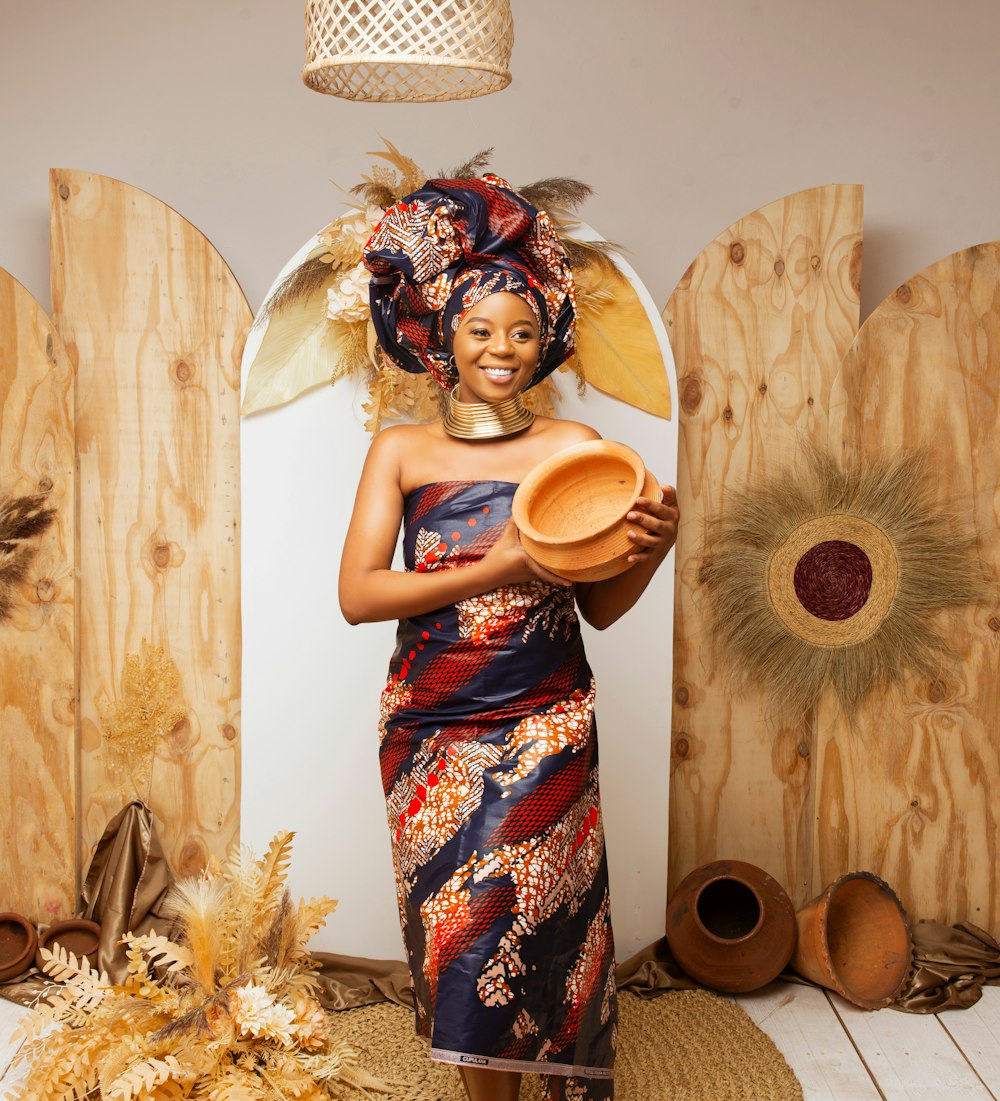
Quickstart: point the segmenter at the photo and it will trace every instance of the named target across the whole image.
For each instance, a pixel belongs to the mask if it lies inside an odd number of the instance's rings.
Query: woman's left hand
[[[634,509],[626,515],[631,526],[628,535],[636,547],[635,552],[629,555],[628,561],[633,564],[650,561],[658,565],[668,553],[676,539],[679,516],[675,488],[662,485],[663,499],[660,503],[644,497],[638,498]]]

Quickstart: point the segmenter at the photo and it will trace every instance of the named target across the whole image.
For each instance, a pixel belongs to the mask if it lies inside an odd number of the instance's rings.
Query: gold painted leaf
[[[604,282],[613,295],[598,311],[582,313],[577,320],[576,356],[581,363],[588,384],[630,405],[666,419],[671,417],[670,389],[660,345],[646,310],[630,281],[618,272],[604,275]]]

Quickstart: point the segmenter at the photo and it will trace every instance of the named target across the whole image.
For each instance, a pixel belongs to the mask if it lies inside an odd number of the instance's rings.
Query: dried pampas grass
[[[852,470],[842,471],[830,456],[811,450],[800,467],[727,499],[725,509],[707,528],[700,577],[711,611],[712,632],[737,685],[751,683],[767,692],[772,706],[800,714],[814,707],[830,685],[846,713],[854,714],[876,685],[901,684],[906,673],[935,678],[949,652],[934,623],[939,612],[963,607],[983,597],[987,589],[977,556],[975,536],[959,516],[936,504],[924,457],[915,453]],[[822,574],[823,558],[843,554],[847,565]]]

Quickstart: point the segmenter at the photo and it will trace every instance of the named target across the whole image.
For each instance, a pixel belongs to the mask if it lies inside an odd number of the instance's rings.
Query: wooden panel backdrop
[[[692,263],[668,301],[664,315],[677,366],[679,406],[678,496],[681,514],[676,553],[673,732],[670,793],[671,888],[695,866],[722,857],[744,859],[763,867],[785,885],[797,903],[809,897],[816,885],[812,861],[813,731],[808,719],[775,730],[763,715],[763,697],[752,692],[734,697],[707,633],[705,605],[698,588],[705,519],[723,507],[728,491],[745,488],[749,476],[773,474],[793,457],[802,438],[825,446],[844,402],[838,383],[840,361],[858,330],[863,192],[857,185],[832,185],[793,194],[745,217],[717,237]]]
[[[943,635],[957,657],[933,681],[908,680],[904,692],[884,692],[869,702],[853,730],[827,706],[820,712],[816,813],[816,878],[827,882],[847,866],[869,868],[889,880],[914,916],[953,922],[968,919],[996,933],[1000,924],[998,829],[1000,799],[1000,513],[1000,241],[949,255],[906,281],[866,321],[843,363],[845,464],[919,448],[928,450],[933,481],[929,503],[954,507],[963,525],[974,530],[990,585],[988,599],[962,615],[940,620]]]
[[[74,442],[72,370],[64,345],[40,306],[7,272],[0,270],[0,499],[45,495],[44,508],[56,510],[48,529],[25,542],[36,547],[26,575],[12,587],[9,614],[0,621],[0,759],[5,775],[0,811],[0,909],[45,922],[72,915],[76,907],[76,741],[74,667]],[[19,549],[0,544],[0,565],[6,566]]]
[[[165,649],[179,667],[181,691],[188,713],[159,748],[150,799],[172,867],[181,876],[200,870],[210,853],[222,854],[239,832],[240,602],[239,543],[239,361],[252,315],[234,276],[207,240],[173,210],[149,195],[113,179],[60,168],[51,173],[52,271],[53,314],[76,368],[80,519],[79,529],[80,811],[84,860],[126,794],[113,779],[101,750],[100,702],[118,699],[125,656],[139,653],[143,638]]]

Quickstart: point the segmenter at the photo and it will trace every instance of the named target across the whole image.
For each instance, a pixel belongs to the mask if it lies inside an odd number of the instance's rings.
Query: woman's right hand
[[[509,519],[497,543],[482,557],[481,566],[489,578],[491,588],[527,581],[540,580],[565,587],[573,583],[548,570],[529,555],[521,543],[518,529],[514,521]]]

